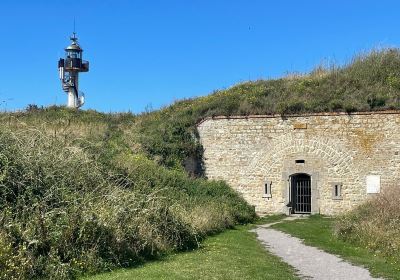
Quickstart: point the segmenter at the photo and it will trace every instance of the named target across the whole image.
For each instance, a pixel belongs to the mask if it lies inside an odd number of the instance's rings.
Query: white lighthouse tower
[[[67,107],[72,108],[77,108],[81,107],[84,103],[84,94],[79,91],[79,72],[89,72],[89,62],[82,60],[82,55],[83,49],[78,45],[78,39],[74,31],[72,38],[70,36],[71,44],[65,48],[65,59],[61,58],[58,63],[59,72],[59,76],[61,81],[63,90],[68,94],[68,98]]]

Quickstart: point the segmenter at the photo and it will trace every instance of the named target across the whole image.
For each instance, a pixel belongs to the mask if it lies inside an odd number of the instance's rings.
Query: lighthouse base
[[[68,98],[67,105],[68,108],[79,108],[79,101],[77,97],[73,88],[70,88],[70,89],[67,94],[68,94]]]

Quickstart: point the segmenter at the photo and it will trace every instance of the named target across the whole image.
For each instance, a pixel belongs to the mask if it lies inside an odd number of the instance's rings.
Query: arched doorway
[[[295,174],[290,177],[289,200],[290,198],[291,211],[292,213],[303,214],[310,214],[312,209],[311,204],[312,199],[311,186],[311,176],[304,173]]]

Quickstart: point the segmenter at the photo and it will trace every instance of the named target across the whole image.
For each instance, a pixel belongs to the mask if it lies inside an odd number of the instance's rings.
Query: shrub
[[[52,279],[71,279],[82,273],[89,273],[105,270],[119,266],[130,266],[173,250],[183,250],[195,247],[205,235],[220,231],[237,223],[251,220],[254,216],[252,209],[223,183],[208,182],[203,179],[192,180],[181,171],[168,170],[147,159],[143,156],[127,156],[124,149],[116,149],[111,156],[94,155],[87,152],[98,150],[66,143],[37,130],[20,130],[16,133],[3,129],[0,134],[0,277],[4,279],[33,279],[46,277]],[[205,213],[209,213],[212,218],[206,218],[201,227],[197,224],[200,204]],[[238,213],[238,207],[242,207]]]
[[[394,259],[398,264],[400,260],[400,188],[396,187],[385,189],[381,194],[380,194],[361,205],[352,211],[340,217],[337,222],[335,228],[335,232],[338,237],[344,240],[358,244],[370,249],[376,253],[381,254]]]

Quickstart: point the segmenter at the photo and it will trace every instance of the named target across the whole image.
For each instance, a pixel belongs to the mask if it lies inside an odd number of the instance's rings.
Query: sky
[[[70,1],[48,0],[0,0],[0,48],[2,52],[0,66],[0,111],[25,109],[29,103],[44,106],[67,104],[67,95],[62,91],[56,62],[64,55],[64,49],[69,43],[69,38],[74,28],[74,17],[79,42],[84,51],[84,59],[90,61],[90,71],[80,75],[80,90],[86,94],[86,103],[82,109],[93,109],[104,112],[131,112],[138,113],[168,105],[177,100],[210,94],[215,90],[224,89],[245,81],[280,77],[292,72],[308,72],[321,63],[346,63],[357,54],[379,47],[400,47],[400,1],[362,1],[284,0],[280,1],[254,0],[172,0],[168,1],[140,0],[80,0]]]

